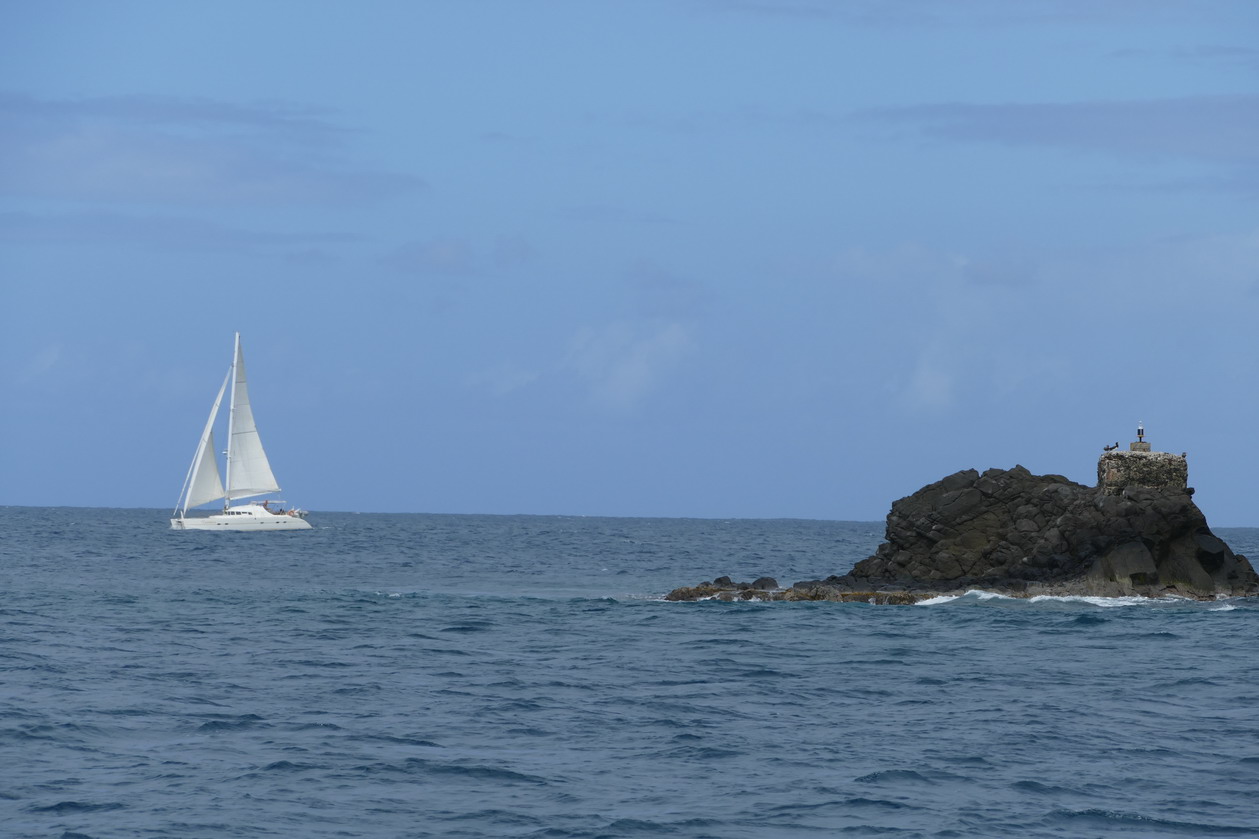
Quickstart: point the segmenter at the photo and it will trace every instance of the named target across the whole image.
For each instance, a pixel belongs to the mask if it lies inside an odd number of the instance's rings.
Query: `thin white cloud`
[[[485,258],[472,243],[462,238],[448,237],[439,237],[428,240],[412,242],[397,248],[383,258],[383,263],[405,273],[422,276],[467,277],[478,275],[484,270]]]
[[[1259,49],[1251,47],[1220,44],[1203,44],[1186,47],[1157,49],[1149,48],[1126,48],[1113,51],[1109,55],[1114,58],[1124,60],[1156,61],[1197,64],[1220,64],[1237,65],[1249,68],[1259,68]]]
[[[538,381],[540,377],[539,371],[527,369],[512,362],[506,362],[492,368],[474,373],[468,377],[467,384],[471,389],[487,391],[495,396],[502,397],[524,389]]]
[[[617,410],[627,409],[639,403],[654,389],[666,372],[676,365],[691,342],[684,325],[675,322],[661,323],[648,327],[621,322],[598,328],[583,328],[573,337],[566,365],[587,383],[591,397],[599,404]]]
[[[1246,326],[1259,312],[1259,228],[1232,233],[1148,241],[1078,252],[1046,248],[1009,258],[999,249],[962,254],[912,245],[880,251],[848,251],[835,258],[836,279],[855,287],[886,315],[895,339],[877,362],[885,370],[888,397],[909,415],[937,416],[1024,399],[1043,399],[1046,393],[1068,394],[1082,383],[1112,375],[1120,383],[1128,371],[1142,368],[1145,354],[1183,355],[1221,374],[1253,367],[1246,345],[1250,331]]]
[[[1185,97],[1149,100],[1008,104],[933,104],[864,110],[855,115],[865,120],[905,128],[930,139],[957,142],[986,142],[1017,146],[1053,147],[1126,156],[1171,157],[1242,166],[1259,165],[1259,94]]]
[[[493,248],[492,261],[497,267],[505,269],[531,265],[538,259],[538,253],[531,243],[522,237],[500,236],[496,241]]]
[[[368,202],[422,189],[424,181],[409,174],[372,171],[357,167],[342,146],[347,134],[311,111],[282,105],[247,106],[206,100],[153,97],[120,97],[74,100],[50,100],[11,94],[0,95],[0,195],[59,200],[192,205]]]
[[[713,293],[704,283],[678,275],[666,268],[648,260],[641,260],[627,270],[626,280],[634,295],[637,308],[644,317],[662,319],[691,319],[704,313],[712,303]]]
[[[899,332],[894,351],[882,362],[888,365],[888,390],[902,410],[911,415],[937,416],[954,411],[964,400],[985,399],[999,375],[1003,386],[1009,379],[1005,365],[1010,358],[1025,363],[1029,354],[1014,325],[1024,318],[1028,299],[1041,291],[1037,265],[1029,258],[1012,258],[998,250],[980,255],[936,249],[911,242],[884,250],[851,249],[838,254],[832,266],[836,276],[846,284],[864,288],[890,314],[890,323],[918,324],[912,331]],[[992,351],[1001,344],[1001,352]]]
[[[842,2],[813,0],[704,0],[707,7],[720,11],[774,18],[794,19],[811,22],[824,21],[881,29],[934,29],[954,27],[1010,27],[1055,25],[1077,28],[1081,26],[1125,26],[1137,21],[1197,21],[1203,12],[1190,3],[1152,3],[1147,0],[1111,0],[1101,3],[1094,0],[953,0],[947,3],[931,3],[920,0],[846,0]],[[1244,2],[1233,5],[1233,12],[1239,20],[1246,20],[1249,13]]]
[[[914,413],[940,413],[952,408],[956,402],[957,374],[949,365],[950,355],[949,348],[934,342],[924,348],[919,355],[913,369],[901,391],[901,398],[904,405]]]
[[[270,133],[283,133],[294,139],[310,142],[348,133],[331,121],[332,111],[279,102],[250,105],[202,98],[143,95],[114,96],[63,100],[44,99],[13,92],[0,92],[0,112],[6,119],[41,120],[49,122],[93,119],[112,123],[142,125],[193,126],[219,130],[247,128]]]
[[[128,245],[133,244],[165,250],[218,250],[223,249],[272,252],[298,248],[308,252],[313,245],[332,245],[355,241],[354,237],[331,233],[290,234],[236,228],[197,218],[174,216],[156,216],[109,212],[79,212],[55,214],[40,214],[21,212],[0,212],[0,242],[27,243],[100,243]]]
[[[565,220],[594,223],[611,224],[665,224],[674,222],[671,218],[652,211],[633,210],[620,206],[597,204],[588,204],[562,208],[558,215]]]
[[[484,248],[465,238],[448,236],[410,242],[393,249],[381,259],[384,264],[402,272],[418,276],[435,276],[449,278],[462,278],[486,275],[492,271],[509,271],[533,264],[539,256],[529,241],[519,237],[499,236],[489,248]]]
[[[56,366],[61,356],[61,346],[57,344],[50,344],[40,349],[18,372],[17,380],[19,384],[27,384],[39,380]]]

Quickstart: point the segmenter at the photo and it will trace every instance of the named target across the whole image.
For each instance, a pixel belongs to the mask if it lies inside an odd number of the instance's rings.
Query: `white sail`
[[[218,469],[212,430],[220,407],[221,401],[231,375],[230,372],[223,382],[213,404],[210,414],[198,444],[198,447],[184,485],[179,508],[181,513],[192,507],[225,497],[224,487]]]
[[[229,431],[226,496],[229,500],[247,497],[278,491],[279,487],[272,472],[255,424],[248,396],[245,368],[240,340],[237,333],[236,342],[231,408],[229,419]]]
[[[213,435],[212,433],[204,440],[199,458],[193,472],[185,510],[212,501],[224,498],[225,494],[217,463]]]

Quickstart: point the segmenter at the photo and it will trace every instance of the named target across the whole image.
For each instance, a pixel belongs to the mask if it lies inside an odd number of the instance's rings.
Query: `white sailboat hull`
[[[171,528],[178,530],[225,530],[248,531],[273,531],[310,529],[312,525],[295,514],[274,512],[259,505],[250,504],[230,508],[225,512],[204,516],[171,518]]]

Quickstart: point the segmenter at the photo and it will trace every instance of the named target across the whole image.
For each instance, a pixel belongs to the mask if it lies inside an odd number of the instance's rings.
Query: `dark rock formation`
[[[873,556],[856,564],[851,573],[855,577],[876,580],[938,584],[962,581],[984,588],[1049,591],[1109,596],[1179,594],[1198,597],[1259,593],[1259,581],[1246,558],[1234,554],[1211,530],[1183,484],[1158,486],[1127,485],[1113,493],[1077,484],[1057,475],[1035,476],[1019,465],[1009,470],[989,469],[981,475],[972,470],[955,473],[891,505],[885,540]]]
[[[693,587],[683,587],[675,590],[666,596],[667,600],[684,600],[719,599],[724,601],[762,599],[774,599],[771,595],[779,590],[777,581],[771,577],[761,577],[751,583],[742,582],[734,583],[727,575],[708,582],[701,583]]]
[[[1099,488],[1086,487],[1057,475],[1036,476],[1023,468],[960,471],[895,502],[887,519],[885,540],[872,556],[856,564],[848,575],[798,583],[784,591],[763,582],[734,584],[727,578],[672,592],[668,599],[867,600],[873,602],[914,602],[922,598],[975,588],[1023,596],[1041,594],[1111,596],[1131,595],[1205,597],[1259,595],[1259,580],[1246,557],[1236,554],[1210,530],[1174,462],[1154,486],[1105,478],[1099,465]]]
[[[890,586],[885,590],[869,590],[851,586],[852,578],[831,577],[826,581],[797,583],[789,589],[761,588],[752,583],[734,583],[727,577],[720,577],[711,582],[702,582],[692,587],[679,587],[665,596],[665,600],[676,601],[717,600],[727,602],[740,600],[785,601],[800,601],[821,600],[849,602],[853,601],[895,605],[908,605],[935,595],[922,591],[909,591],[897,586]]]

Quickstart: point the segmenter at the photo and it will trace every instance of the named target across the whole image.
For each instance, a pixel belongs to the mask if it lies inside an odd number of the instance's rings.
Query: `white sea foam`
[[[1207,610],[1213,612],[1222,612],[1234,610],[1238,608],[1236,605],[1225,603],[1213,607]]]
[[[919,601],[914,605],[939,605],[966,598],[983,602],[994,600],[1012,600],[1019,599],[998,593],[981,590],[969,590],[962,595],[943,595]]]
[[[1061,596],[1051,595],[1038,595],[1029,599],[1030,603],[1052,602],[1075,603],[1084,603],[1102,608],[1115,608],[1131,606],[1147,606],[1177,602],[1194,602],[1187,598],[1170,596],[1157,598],[1134,596],[1107,597],[1072,595]]]
[[[1020,599],[1008,595],[984,590],[970,590],[965,594],[969,596],[973,595],[978,599],[982,601],[995,600],[1013,600]]]
[[[927,606],[938,605],[951,602],[960,599],[960,595],[942,595],[935,597],[926,599],[913,604],[919,606]]]
[[[1022,598],[984,590],[972,589],[961,595],[943,595],[919,601],[916,605],[930,606],[941,605],[965,599],[974,602],[1006,601],[1039,604],[1059,603],[1066,604],[1085,604],[1101,608],[1115,608],[1133,606],[1149,606],[1197,602],[1189,598],[1170,596],[1155,598],[1135,596],[1109,597],[1074,595],[1039,595],[1029,598]],[[1228,606],[1215,611],[1224,611],[1234,606]]]

